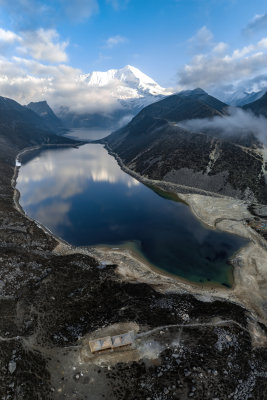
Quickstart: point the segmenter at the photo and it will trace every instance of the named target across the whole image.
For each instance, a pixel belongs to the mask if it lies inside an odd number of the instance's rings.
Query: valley
[[[267,14],[266,1],[232,0],[217,1],[183,0],[147,1],[119,0],[0,0],[0,400],[267,400]]]
[[[58,136],[48,130],[42,119],[37,118],[41,134],[36,135],[36,115],[29,126],[29,112],[13,103],[7,103],[20,111],[16,126],[10,131],[2,130],[2,147],[0,153],[1,182],[0,187],[1,250],[0,303],[2,315],[0,341],[1,361],[0,394],[8,398],[65,399],[147,399],[227,398],[259,398],[266,385],[266,241],[248,222],[264,218],[264,177],[261,156],[254,157],[254,150],[245,146],[245,151],[231,141],[225,142],[205,134],[194,134],[175,126],[178,121],[162,122],[163,116],[141,118],[141,131],[145,125],[147,136],[139,132],[139,115],[129,125],[106,138],[103,130],[93,131],[90,139],[83,129]],[[128,195],[130,188],[144,187],[148,202],[163,210],[163,204],[171,204],[181,211],[178,220],[182,218],[183,226],[192,225],[187,241],[197,232],[196,240],[209,230],[214,234],[216,228],[224,237],[243,238],[245,244],[232,258],[234,280],[232,288],[208,282],[190,282],[178,276],[169,275],[148,263],[133,247],[117,245],[118,241],[108,246],[97,246],[79,242],[71,244],[58,238],[63,235],[55,227],[65,224],[67,229],[72,225],[68,219],[68,203],[72,195],[85,189],[84,183],[91,176],[88,188],[102,206],[106,206],[116,192],[98,192],[93,182],[110,181],[110,185],[121,181]],[[110,332],[119,333],[127,327],[134,327],[137,335],[135,347],[128,351],[91,357],[88,353],[88,339]],[[55,235],[30,218],[18,207],[14,207],[14,187],[19,167],[25,184],[21,199],[23,208],[43,201],[46,208],[38,215],[28,214],[51,229]],[[228,170],[228,175],[219,183],[205,185],[199,178],[195,181],[191,178],[200,171],[216,175],[218,159],[223,171]],[[92,235],[105,232],[98,221],[100,216],[94,211],[85,222],[85,227],[92,228]],[[212,116],[224,114],[224,105],[215,102],[218,112],[208,106],[196,107],[196,117],[205,110]],[[237,167],[243,156],[247,159],[235,173],[230,164],[232,150],[238,159]],[[186,162],[192,170],[189,180],[183,181],[178,170],[184,167]],[[192,212],[204,225],[199,224],[183,203],[172,203],[176,196],[190,206]],[[104,150],[103,144],[114,155],[122,170],[111,168],[117,162]],[[18,154],[33,145],[35,150],[18,159]],[[79,217],[73,215],[74,220],[83,221],[83,210],[78,201]],[[50,190],[53,196],[59,194],[53,207],[49,209]],[[133,122],[136,141],[133,137],[126,138]],[[175,180],[167,175],[174,165],[176,171]],[[17,135],[23,129],[27,129],[28,136]],[[242,171],[248,162],[251,174]],[[59,179],[53,182],[47,179],[57,175]],[[112,160],[105,166],[106,156]],[[157,140],[166,137],[165,144]],[[28,176],[22,172],[28,166]],[[88,235],[84,229],[80,237]],[[86,139],[95,143],[84,144]],[[163,158],[165,151],[170,157]],[[91,226],[94,217],[97,223]],[[194,246],[192,255],[198,250]],[[18,198],[15,191],[16,206]]]
[[[44,225],[57,236],[73,245],[80,246],[108,245],[112,248],[127,244],[146,261],[162,270],[195,282],[220,284],[228,287],[232,285],[233,277],[232,268],[228,261],[240,247],[246,246],[246,241],[237,236],[232,236],[209,230],[197,222],[183,203],[179,203],[179,196],[176,201],[164,199],[122,171],[114,160],[100,144],[88,144],[77,149],[47,150],[39,153],[31,160],[24,164],[21,156],[22,163],[17,181],[16,189],[20,192],[20,205],[28,216]],[[89,130],[88,137],[92,136]]]

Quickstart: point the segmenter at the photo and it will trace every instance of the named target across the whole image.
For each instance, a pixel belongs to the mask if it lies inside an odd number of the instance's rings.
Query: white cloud
[[[72,20],[76,22],[79,22],[87,19],[98,12],[99,8],[99,6],[97,0],[61,0],[61,2],[65,10],[66,15]]]
[[[260,48],[267,49],[267,38],[264,38],[258,42],[258,47]]]
[[[190,46],[191,51],[196,52],[203,51],[209,48],[213,45],[213,41],[214,37],[211,31],[205,26],[203,26],[195,35],[188,40],[188,42]]]
[[[256,31],[263,30],[267,30],[267,13],[264,14],[256,15],[254,17],[246,27],[244,30],[245,33],[250,34],[254,33]]]
[[[21,37],[15,33],[9,30],[5,30],[1,28],[0,29],[0,42],[8,43],[8,44],[20,41],[21,39]]]
[[[243,47],[244,48],[234,50],[233,54],[231,56],[227,56],[227,59],[231,60],[232,59],[237,59],[242,58],[250,53],[251,53],[256,49],[255,46],[251,45]]]
[[[126,174],[122,174],[118,168],[115,159],[111,162],[107,159],[105,150],[99,145],[86,145],[80,148],[79,157],[77,157],[75,149],[69,152],[69,167],[66,166],[65,159],[65,150],[59,152],[57,158],[52,157],[49,151],[42,154],[41,160],[37,158],[34,162],[23,165],[25,174],[19,175],[18,182],[18,187],[20,191],[26,194],[23,201],[23,206],[35,205],[39,203],[47,203],[55,197],[60,197],[61,201],[65,204],[74,196],[82,192],[90,180],[96,182],[123,183],[130,187],[136,186],[140,183],[136,179]],[[34,190],[29,182],[39,182],[39,185],[34,185]],[[58,184],[50,184],[52,179]],[[43,176],[47,177],[47,180],[43,181]],[[98,148],[97,154],[96,147]]]
[[[223,52],[218,52],[216,48],[218,44],[213,48],[213,51],[194,56],[191,62],[184,67],[179,73],[179,84],[181,89],[191,87],[191,88],[200,87],[207,89],[218,87],[220,85],[232,84],[243,79],[246,79],[254,77],[267,71],[267,38],[263,38],[255,44],[251,44],[240,49],[236,49],[229,54],[225,54],[226,45],[219,47],[222,47]]]
[[[50,65],[46,65],[37,61],[19,57],[13,57],[11,61],[2,57],[0,60],[0,92],[2,96],[10,97],[23,104],[27,104],[31,101],[47,100],[50,105],[57,111],[61,107],[67,107],[71,111],[77,113],[94,113],[100,111],[108,115],[112,112],[121,108],[121,106],[116,97],[117,89],[119,84],[121,89],[121,82],[114,81],[100,88],[88,86],[86,80],[81,77],[82,71],[64,64]]]
[[[56,30],[52,29],[46,29],[41,28],[36,31],[26,31],[22,33],[22,41],[21,45],[18,50],[25,55],[29,55],[35,59],[55,63],[66,62],[68,58],[65,50],[68,45],[68,41],[60,42],[59,40],[59,36]]]
[[[127,41],[127,39],[125,37],[118,35],[110,37],[106,40],[105,46],[110,49],[118,45],[119,44],[126,43]]]
[[[115,10],[120,10],[118,9],[124,8],[126,7],[130,0],[106,0],[106,3],[111,5]]]
[[[38,207],[36,212],[34,216],[36,221],[40,221],[45,224],[49,228],[54,230],[62,226],[69,226],[70,222],[68,217],[68,213],[71,208],[71,204],[67,202],[61,201],[55,201],[50,204],[41,206],[43,207]]]
[[[216,53],[222,53],[226,52],[227,48],[228,50],[228,46],[227,44],[223,42],[219,42],[219,43],[215,45],[212,51]]]
[[[267,119],[263,116],[257,116],[249,111],[245,111],[241,109],[228,109],[229,115],[223,116],[224,117],[218,116],[212,118],[196,119],[189,120],[179,123],[179,125],[186,129],[193,131],[199,132],[208,130],[212,131],[216,130],[220,132],[223,136],[227,137],[235,135],[240,137],[249,133],[253,133],[259,140],[266,144],[267,144],[266,129],[267,123]]]
[[[40,20],[43,27],[54,26],[62,17],[66,17],[73,22],[77,23],[82,22],[98,12],[99,8],[98,0],[57,0],[46,2],[42,0],[0,0],[0,6],[7,11],[12,20],[12,23],[20,30],[33,30],[40,26]]]

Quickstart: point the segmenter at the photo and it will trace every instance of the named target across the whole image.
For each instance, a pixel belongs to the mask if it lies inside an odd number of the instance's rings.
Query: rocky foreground
[[[123,276],[123,271],[131,270],[128,257],[119,258],[119,266],[89,256],[78,248],[68,253],[58,251],[59,242],[22,214],[14,205],[14,190],[11,183],[14,178],[14,167],[17,154],[27,143],[11,146],[4,143],[0,150],[0,304],[1,311],[0,330],[0,398],[4,400],[97,399],[153,400],[160,399],[264,399],[267,388],[267,348],[263,346],[267,329],[261,317],[240,304],[212,296],[195,296],[184,288],[164,290],[159,275],[152,285],[141,279]],[[137,334],[134,348],[92,356],[89,351],[88,342],[89,338],[124,332],[133,328]],[[262,340],[256,340],[258,334]]]

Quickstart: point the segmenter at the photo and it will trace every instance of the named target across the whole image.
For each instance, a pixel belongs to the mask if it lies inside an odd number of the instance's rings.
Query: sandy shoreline
[[[142,282],[150,285],[160,292],[190,293],[203,301],[213,301],[217,299],[227,300],[243,306],[252,312],[252,317],[266,323],[267,319],[266,311],[267,297],[267,253],[265,241],[243,221],[252,216],[247,209],[246,202],[192,188],[184,187],[166,182],[153,181],[140,176],[126,167],[116,155],[117,162],[124,171],[143,183],[173,193],[188,204],[194,215],[207,226],[213,229],[219,229],[223,231],[241,236],[250,240],[249,244],[238,252],[232,261],[234,265],[234,285],[230,290],[220,286],[209,284],[198,284],[154,269],[134,254],[128,249],[96,248],[90,247],[86,248],[72,246],[51,232],[37,221],[34,221],[46,234],[53,237],[58,243],[54,250],[54,254],[63,255],[79,253],[88,255],[97,259],[100,263],[104,261],[117,265],[116,271],[119,279],[131,282]],[[15,166],[12,181],[12,186],[14,190],[14,200],[15,208],[27,218],[32,221],[25,213],[19,204],[19,191],[15,188],[19,167]],[[16,160],[25,153],[40,148],[35,146],[34,148],[28,148],[19,153]]]

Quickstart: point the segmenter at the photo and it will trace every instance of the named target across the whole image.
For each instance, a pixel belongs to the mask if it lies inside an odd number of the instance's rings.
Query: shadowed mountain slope
[[[75,143],[71,140],[66,138],[61,138],[49,129],[43,119],[33,111],[11,99],[3,97],[0,97],[0,147],[7,150],[1,153],[1,157],[5,157],[5,161],[12,160],[14,154],[19,150],[23,148],[41,144],[46,144]]]
[[[33,111],[41,117],[45,123],[48,129],[52,131],[59,132],[63,130],[64,128],[63,124],[61,121],[55,114],[46,101],[41,101],[39,102],[32,102],[27,105],[27,109],[28,108]]]
[[[206,118],[226,114],[228,106],[224,103],[209,95],[201,89],[196,89],[191,91],[184,91],[166,98],[150,105],[144,108],[133,121],[139,121],[144,116],[148,116],[156,118],[163,118],[175,122],[196,118]]]
[[[224,139],[215,132],[203,133],[195,133],[181,128],[176,123],[185,119],[204,118],[215,116],[223,116],[227,111],[227,105],[208,95],[203,91],[198,89],[169,97],[145,108],[125,127],[115,132],[105,139],[105,143],[116,153],[129,168],[151,179],[161,180],[201,189],[211,192],[242,198],[255,199],[266,202],[267,196],[263,168],[263,159],[261,154],[255,149],[239,145]]]
[[[257,115],[262,115],[266,117],[267,117],[267,91],[261,98],[253,102],[248,104],[243,107],[244,110],[248,110],[252,111]]]

